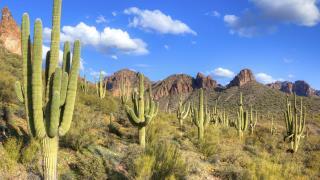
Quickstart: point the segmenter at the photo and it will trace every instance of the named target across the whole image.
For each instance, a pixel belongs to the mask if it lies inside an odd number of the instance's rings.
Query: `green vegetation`
[[[186,119],[189,114],[190,110],[190,103],[187,105],[183,105],[183,103],[181,98],[180,96],[177,112],[177,118],[179,122],[181,129],[183,125],[183,120]]]
[[[208,126],[210,119],[210,113],[207,108],[207,104],[204,105],[204,100],[203,89],[200,89],[199,96],[199,103],[198,108],[192,105],[191,114],[193,122],[197,127],[198,131],[198,137],[199,141],[201,141],[203,140],[205,128]]]
[[[149,87],[149,91],[148,95],[149,95],[145,100],[144,93],[145,92],[144,85],[144,75],[140,73],[139,74],[139,91],[135,89],[132,94],[132,101],[133,105],[132,109],[127,103],[128,100],[127,91],[124,85],[122,85],[121,92],[122,90],[121,96],[122,102],[125,108],[126,113],[128,118],[132,124],[138,128],[139,136],[139,142],[140,146],[144,148],[145,146],[145,129],[146,127],[152,120],[157,114],[158,110],[158,105],[153,99],[151,86]]]
[[[51,48],[47,55],[45,74],[45,85],[42,84],[42,48],[43,44],[42,37],[42,24],[41,20],[37,19],[34,26],[34,31],[33,48],[30,41],[30,25],[28,13],[23,15],[22,26],[22,44],[23,74],[23,84],[17,81],[15,90],[19,101],[25,104],[25,108],[29,131],[30,135],[40,141],[43,161],[43,179],[53,180],[57,179],[57,168],[58,145],[59,136],[64,136],[68,131],[70,127],[72,119],[76,95],[80,61],[80,42],[76,41],[74,44],[73,58],[71,67],[70,49],[68,41],[65,43],[63,61],[63,65],[60,69],[58,66],[59,53],[60,33],[61,0],[54,0],[53,15],[53,24]]]
[[[293,152],[297,152],[300,143],[300,139],[304,137],[304,133],[306,117],[306,107],[303,107],[303,103],[301,98],[301,100],[300,109],[298,109],[296,97],[296,94],[294,97],[294,103],[292,107],[292,105],[288,98],[287,99],[287,109],[285,113],[286,135],[283,140],[287,140],[289,141],[291,145],[291,149]]]
[[[247,111],[244,111],[243,104],[242,92],[241,94],[240,92],[239,112],[238,110],[237,115],[238,116],[235,126],[236,124],[236,129],[238,130],[239,138],[242,139],[245,131],[247,130],[248,126],[248,120],[249,116]]]
[[[96,90],[97,94],[100,99],[104,99],[106,96],[106,88],[107,84],[104,81],[104,77],[102,71],[100,73],[99,80],[96,84]]]

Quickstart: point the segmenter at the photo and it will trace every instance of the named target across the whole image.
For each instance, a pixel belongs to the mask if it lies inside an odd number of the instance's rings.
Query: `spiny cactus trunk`
[[[53,138],[49,138],[47,137],[41,140],[41,144],[43,156],[43,179],[46,180],[54,180],[58,179],[57,176],[57,166],[58,148],[58,137]]]
[[[139,145],[143,148],[145,148],[146,144],[146,139],[145,141],[146,137],[145,138],[146,134],[146,130],[145,127],[140,127],[139,129],[138,127],[139,137]]]
[[[198,137],[199,141],[203,141],[204,137],[204,129],[203,125],[200,124],[200,126],[198,126]]]

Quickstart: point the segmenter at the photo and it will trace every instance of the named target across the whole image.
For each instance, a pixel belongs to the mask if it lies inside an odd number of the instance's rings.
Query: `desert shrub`
[[[79,98],[79,101],[85,105],[89,107],[90,107],[96,111],[99,111],[103,113],[108,114],[112,113],[117,112],[119,108],[118,104],[120,104],[114,98],[109,95],[105,96],[107,97],[103,99],[100,99],[96,94],[92,94],[86,95],[82,94]]]
[[[21,156],[20,160],[23,165],[27,166],[32,169],[37,170],[37,165],[40,157],[39,155],[40,151],[40,147],[38,142],[34,140],[30,140],[30,142],[23,147],[21,151]]]
[[[89,145],[94,143],[100,139],[101,139],[101,135],[100,137],[98,129],[103,127],[104,126],[103,117],[101,113],[91,110],[90,107],[79,104],[77,104],[75,110],[73,119],[74,119],[70,129],[67,135],[63,137],[62,138],[62,143],[65,147],[69,147],[74,150],[79,151]]]
[[[106,175],[105,168],[103,164],[103,160],[100,158],[95,156],[88,153],[88,154],[83,155],[79,155],[78,159],[77,168],[78,171],[80,175],[81,179],[91,180],[102,179],[106,179]]]
[[[155,160],[154,156],[146,155],[148,154],[144,154],[135,160],[134,161],[134,165],[135,179],[140,180],[146,179],[150,179],[152,176],[152,172]]]
[[[9,138],[5,141],[3,147],[4,145],[4,150],[5,148],[7,155],[8,153],[8,157],[10,157],[13,161],[18,162],[18,161],[20,157],[20,151],[22,147],[23,143],[22,140],[18,139],[14,137],[11,137]]]

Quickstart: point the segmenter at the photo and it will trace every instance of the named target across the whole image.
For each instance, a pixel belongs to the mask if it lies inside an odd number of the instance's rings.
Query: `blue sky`
[[[94,75],[101,70],[109,74],[123,68],[127,68],[143,72],[154,81],[162,79],[174,73],[185,73],[195,76],[198,71],[208,74],[223,84],[228,83],[234,75],[244,68],[251,68],[260,82],[266,83],[278,80],[286,80],[293,81],[302,79],[310,83],[315,89],[320,89],[319,71],[320,63],[320,50],[319,46],[320,34],[319,0],[283,0],[279,1],[261,0],[226,0],[222,1],[204,0],[199,1],[189,0],[155,0],[151,1],[133,0],[108,0],[74,1],[63,0],[62,27],[62,40],[72,40],[80,38],[83,44],[82,58],[84,67],[81,74]],[[48,40],[51,24],[52,0],[21,1],[1,0],[1,6],[8,6],[17,22],[20,23],[22,14],[28,12],[33,22],[37,18],[41,18],[45,28],[44,35]],[[44,46],[48,46],[47,42]]]

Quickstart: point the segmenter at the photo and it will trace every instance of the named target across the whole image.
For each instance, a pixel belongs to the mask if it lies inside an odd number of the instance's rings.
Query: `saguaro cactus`
[[[127,90],[126,86],[124,82],[121,83],[121,100],[124,106],[129,120],[132,124],[138,128],[139,136],[139,143],[141,147],[145,148],[145,137],[146,127],[153,119],[156,115],[158,111],[158,104],[153,100],[152,93],[152,89],[150,84],[148,96],[146,99],[144,93],[145,93],[144,82],[144,75],[140,73],[138,74],[139,78],[139,88],[134,90],[132,94],[132,99],[133,107],[130,107],[127,102],[128,101]]]
[[[43,178],[46,180],[57,180],[57,166],[58,144],[59,136],[65,135],[68,131],[70,127],[72,119],[77,89],[77,85],[80,62],[80,41],[74,41],[72,65],[70,68],[71,61],[70,56],[70,49],[65,48],[64,57],[63,68],[58,67],[60,39],[60,26],[61,4],[61,0],[54,0],[53,15],[53,24],[51,38],[51,50],[47,53],[44,85],[42,78],[42,24],[41,20],[37,19],[34,28],[34,34],[33,47],[30,38],[30,24],[28,14],[24,13],[22,20],[22,44],[23,74],[23,83],[16,82],[16,92],[19,100],[25,104],[25,107],[30,134],[41,142],[42,155],[43,161]],[[69,46],[67,42],[65,46]]]
[[[297,104],[297,98],[295,94],[294,96],[294,101],[293,108],[291,103],[287,97],[287,108],[284,114],[286,127],[286,134],[284,138],[285,142],[287,139],[291,144],[291,148],[292,152],[297,152],[301,138],[303,138],[304,137],[303,132],[304,134],[306,115],[306,109],[303,105],[302,98],[301,99],[300,109]]]
[[[183,105],[182,99],[180,96],[177,112],[177,118],[179,121],[180,126],[182,129],[183,124],[183,120],[186,119],[189,113],[190,109],[190,103],[186,105]]]
[[[89,90],[88,89],[89,84],[87,80],[86,81],[86,77],[85,75],[81,83],[81,90],[85,93],[83,94],[87,94]]]
[[[199,101],[198,108],[194,106],[192,108],[192,117],[193,123],[197,126],[198,130],[198,137],[199,141],[202,141],[204,137],[204,131],[210,121],[210,113],[207,108],[207,107],[206,103],[204,106],[204,99],[203,90],[201,87],[199,94]]]
[[[274,125],[274,118],[272,115],[271,121],[271,125],[270,130],[272,136],[276,131],[276,127]]]
[[[211,120],[214,124],[216,127],[220,121],[220,116],[217,108],[218,104],[218,100],[217,98],[215,105],[212,109],[210,116]]]
[[[255,115],[254,115],[252,106],[251,105],[250,112],[250,119],[249,123],[251,135],[254,133],[254,130],[256,126],[258,119],[258,113],[259,112],[255,111]]]
[[[96,90],[97,94],[101,100],[102,99],[105,98],[106,94],[106,91],[107,83],[104,82],[104,76],[102,72],[102,70],[100,73],[99,80],[96,84]]]
[[[248,112],[245,112],[243,108],[243,102],[242,93],[240,93],[239,112],[238,110],[237,115],[238,117],[235,125],[237,130],[238,130],[238,133],[241,140],[243,138],[243,134],[245,130],[246,132],[248,125]]]

